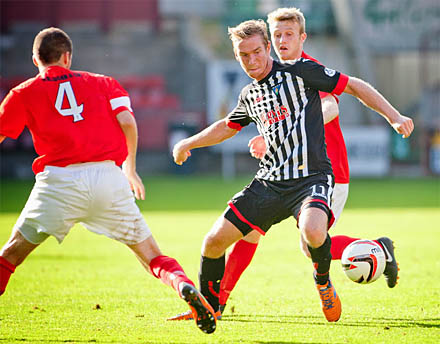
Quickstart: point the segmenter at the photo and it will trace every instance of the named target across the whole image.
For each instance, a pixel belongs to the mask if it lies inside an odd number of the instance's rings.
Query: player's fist
[[[182,165],[187,159],[191,154],[190,150],[186,148],[183,140],[181,141],[180,141],[174,146],[173,150],[173,154],[174,162],[179,165]]]
[[[402,134],[403,139],[404,138],[408,138],[411,134],[414,129],[414,124],[411,118],[401,115],[400,115],[399,119],[392,124],[392,126],[397,133]]]
[[[265,154],[267,149],[263,136],[259,135],[260,136],[256,136],[249,140],[248,147],[250,147],[250,152],[251,156],[257,159],[261,159],[263,158]]]

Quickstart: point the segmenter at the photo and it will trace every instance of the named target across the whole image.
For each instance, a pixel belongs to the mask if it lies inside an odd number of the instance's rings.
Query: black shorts
[[[334,217],[330,207],[331,198],[334,185],[334,179],[332,174],[317,174],[302,178],[276,182],[263,180],[255,178],[251,183],[233,197],[228,203],[228,208],[225,210],[224,217],[232,223],[245,235],[255,229],[263,235],[269,230],[271,226],[293,215],[297,220],[302,209],[306,207],[316,207],[321,209],[327,213],[329,218],[328,228],[330,228],[334,221]]]

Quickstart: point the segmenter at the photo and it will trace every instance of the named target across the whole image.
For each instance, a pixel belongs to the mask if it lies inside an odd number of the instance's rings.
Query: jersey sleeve
[[[319,95],[321,99],[322,99],[331,94],[338,104],[339,104],[339,100],[338,96],[337,96],[334,94],[326,92],[320,91],[319,90]]]
[[[131,101],[128,92],[120,85],[118,81],[108,76],[106,82],[108,88],[109,100],[114,116],[118,115],[121,112],[126,110],[133,114],[133,111],[131,107]]]
[[[15,139],[17,139],[23,130],[26,124],[26,117],[27,109],[21,101],[19,93],[14,90],[11,90],[2,102],[0,106],[0,135],[1,135]]]
[[[227,126],[231,128],[239,131],[244,127],[250,124],[251,120],[247,113],[246,106],[245,102],[243,100],[242,92],[239,97],[237,106],[229,113],[226,119]]]
[[[301,60],[297,65],[298,69],[298,73],[304,81],[305,86],[321,91],[335,95],[340,95],[344,90],[348,82],[348,76],[344,74],[334,70],[326,67],[315,62],[310,60]]]

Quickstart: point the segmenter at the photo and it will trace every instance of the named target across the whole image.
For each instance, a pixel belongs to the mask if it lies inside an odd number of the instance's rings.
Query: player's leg
[[[347,183],[342,184],[340,183],[335,183],[332,194],[331,204],[331,208],[334,215],[334,221],[331,228],[334,228],[341,215],[347,201],[349,192],[349,184]]]
[[[240,192],[236,194],[229,203],[224,213],[216,222],[210,231],[205,237],[202,249],[201,265],[199,277],[201,291],[215,309],[219,309],[219,301],[220,283],[223,277],[225,268],[225,251],[228,247],[254,230],[256,230],[263,235],[267,232],[273,223],[279,222],[291,215],[290,209],[283,207],[281,203],[279,194],[273,191],[260,181],[255,180]],[[179,315],[168,320],[184,320],[189,318]]]
[[[393,241],[387,237],[382,237],[373,241],[380,245],[384,250],[387,259],[384,274],[388,287],[392,288],[397,284],[399,267],[395,257]],[[333,190],[331,208],[334,214],[335,220],[331,228],[334,228],[342,212],[348,197],[349,188],[349,184],[344,184],[336,183]],[[331,236],[331,252],[332,260],[340,260],[346,247],[355,241],[362,238],[352,237],[344,235]],[[310,254],[308,250],[307,244],[302,235],[300,241],[300,247],[305,256],[310,258]]]
[[[332,229],[335,228],[337,222],[341,215],[348,197],[349,187],[348,183],[344,184],[336,183],[333,189],[332,197],[331,206],[335,219],[331,227]],[[348,245],[355,241],[361,238],[350,237],[345,235],[337,235],[331,237],[331,252],[332,260],[340,260],[342,256],[343,252]],[[304,255],[310,258],[310,253],[308,250],[307,242],[301,234],[300,241],[300,247]]]
[[[0,252],[0,294],[1,296],[5,290],[11,275],[14,272],[16,267],[21,264],[24,260],[39,244],[34,244],[28,241],[20,232],[16,227],[14,229],[8,241],[3,247]]]
[[[259,234],[264,235],[274,223],[277,223],[290,216],[290,211],[283,206],[281,195],[268,187],[266,183],[255,178],[248,186],[234,196],[232,200],[228,203],[228,207],[206,238],[202,250],[202,262],[200,279],[202,292],[206,296],[204,290],[209,290],[208,301],[212,302],[214,309],[218,309],[220,302],[220,281],[224,278],[225,266],[224,250],[239,239],[246,237],[251,243],[241,241],[237,246],[239,249],[245,247],[248,256],[244,260],[243,265],[237,269],[240,274],[244,270],[251,260],[256,248],[256,244],[259,239]],[[232,288],[240,276],[237,274],[233,280],[230,280]],[[221,243],[221,250],[212,250],[220,243]],[[240,260],[241,251],[238,255],[231,258]],[[219,235],[222,231],[224,235]]]
[[[163,255],[151,234],[148,238],[136,244],[126,244],[134,253],[146,270],[165,284],[175,289],[181,298],[187,302],[191,309],[191,313],[196,320],[197,325],[203,332],[210,333],[214,332],[216,327],[214,312],[212,308],[196,288],[193,282],[189,279],[180,265],[174,258]]]
[[[309,206],[302,209],[301,214],[299,217],[298,226],[301,232],[301,235],[307,245],[313,262],[315,267],[315,278],[319,284],[325,284],[329,277],[329,273],[331,257],[330,251],[331,243],[330,237],[329,237],[327,232],[328,214],[321,209]]]
[[[340,300],[331,282],[329,274],[331,261],[331,240],[327,232],[334,221],[334,215],[330,208],[332,192],[334,184],[332,176],[323,174],[306,177],[303,181],[298,181],[298,196],[300,201],[294,201],[290,206],[297,221],[301,236],[307,244],[314,267],[314,280],[320,296],[323,311],[325,316],[328,321],[335,321],[339,320],[341,312],[341,305]]]
[[[398,265],[395,257],[393,241],[387,237],[382,237],[373,241],[380,245],[384,250],[386,257],[386,266],[384,272],[384,276],[387,283],[388,287],[392,288],[397,284],[398,274]],[[333,194],[331,207],[335,216],[335,221],[332,227],[334,227],[345,205],[348,196],[349,184],[335,184]],[[332,244],[331,249],[332,259],[336,260],[340,260],[345,249],[349,245],[353,242],[361,238],[351,237],[343,235],[331,236]]]
[[[74,190],[70,187],[72,183],[70,178],[68,182],[64,182],[65,171],[61,168],[46,167],[45,171],[36,175],[36,180],[25,206],[20,215],[15,225],[10,238],[0,252],[0,295],[4,292],[11,274],[15,271],[15,267],[21,264],[24,260],[36,247],[47,239],[52,234],[60,243],[68,233],[74,222],[73,217],[77,215],[72,209],[70,201],[77,198]],[[69,208],[69,212],[65,211]]]
[[[218,219],[206,236],[205,236],[202,247],[202,253],[199,277],[200,287],[202,293],[208,300],[215,310],[219,309],[219,301],[220,283],[223,277],[225,269],[225,250],[231,245],[242,238],[243,234],[238,228],[222,215]]]
[[[341,215],[348,197],[349,187],[348,183],[340,184],[342,183],[336,183],[333,189],[331,200],[331,207],[334,217],[334,221],[331,228],[335,227],[337,222]],[[331,239],[331,250],[332,260],[341,259],[342,253],[346,246],[347,246],[358,238],[352,238],[345,236],[332,236]],[[300,241],[300,247],[302,251],[305,256],[311,258],[310,253],[308,250],[307,243],[301,234]]]
[[[91,190],[95,201],[88,217],[82,222],[89,231],[105,235],[126,245],[130,248],[147,271],[167,285],[175,289],[178,293],[189,305],[194,314],[197,325],[201,330],[207,333],[212,333],[215,329],[216,324],[212,308],[195,287],[193,282],[187,277],[183,269],[175,259],[162,254],[136,203],[127,179],[120,169],[112,163],[102,163],[87,167],[82,180],[87,180],[88,186],[87,190]]]
[[[224,274],[225,266],[225,250],[236,241],[243,237],[243,234],[230,222],[221,215],[215,223],[204,239],[202,247],[202,253],[200,265],[199,280],[200,290],[211,306],[216,310],[215,315],[217,319],[221,319],[221,313],[219,310],[219,302],[220,282]],[[190,320],[194,318],[190,312],[185,312],[167,319],[172,321],[179,320]]]
[[[134,253],[145,269],[155,277],[161,280],[165,284],[173,288],[178,292],[180,291],[179,285],[184,282],[194,285],[193,282],[187,277],[182,268],[176,260],[162,254],[155,240],[151,234],[149,237],[136,244],[126,244]]]
[[[329,274],[331,258],[330,250],[331,246],[331,240],[327,233],[327,227],[329,215],[322,209],[313,207],[312,201],[307,208],[302,209],[298,224],[302,235],[307,244],[315,270],[314,273],[315,283],[321,299],[322,307],[326,319],[331,322],[339,320],[341,313],[341,305],[340,300],[330,280]]]
[[[335,219],[335,220],[331,228],[333,229],[341,215],[348,197],[349,189],[349,183],[340,184],[342,183],[336,183],[333,190],[331,206]],[[340,260],[343,252],[346,247],[351,243],[359,239],[343,235],[337,235],[331,237],[332,242],[331,249],[332,260]]]
[[[235,243],[232,249],[227,256],[224,275],[221,281],[219,295],[220,311],[223,312],[227,301],[231,293],[244,271],[249,265],[253,257],[258,245],[258,243],[262,235],[254,229],[242,239]]]

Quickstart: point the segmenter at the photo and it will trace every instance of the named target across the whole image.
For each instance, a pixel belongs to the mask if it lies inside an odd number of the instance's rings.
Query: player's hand
[[[414,124],[411,118],[401,115],[400,115],[399,119],[391,125],[397,133],[401,134],[403,138],[408,138],[411,134],[414,129]]]
[[[136,199],[146,200],[145,199],[145,188],[141,179],[137,173],[137,172],[128,168],[127,168],[125,164],[123,164],[122,169],[129,182],[131,188],[134,193]]]
[[[266,153],[267,148],[264,140],[263,136],[259,135],[260,136],[256,136],[249,140],[248,147],[250,147],[250,152],[251,156],[257,159],[262,159]]]
[[[173,154],[174,162],[179,165],[182,165],[188,158],[191,154],[190,150],[188,150],[185,146],[183,141],[179,141],[174,147],[173,150]]]

